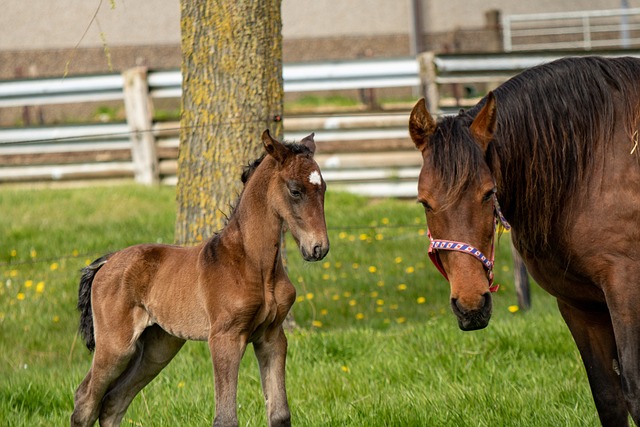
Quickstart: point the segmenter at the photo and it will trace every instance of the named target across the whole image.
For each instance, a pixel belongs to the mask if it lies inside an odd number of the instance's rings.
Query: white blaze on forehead
[[[315,185],[321,185],[322,181],[322,179],[320,173],[316,170],[314,170],[309,176],[309,182]]]

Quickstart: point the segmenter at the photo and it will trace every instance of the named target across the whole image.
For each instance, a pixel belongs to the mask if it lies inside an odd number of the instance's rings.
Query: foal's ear
[[[311,134],[307,136],[301,140],[301,144],[305,146],[314,154],[316,149],[316,145],[314,141],[314,137],[315,135],[316,134],[312,133]]]
[[[470,132],[479,145],[483,152],[485,152],[494,134],[496,126],[497,111],[496,109],[497,105],[493,91],[488,93],[485,104],[476,117],[470,126]]]
[[[275,139],[271,136],[268,129],[263,132],[262,137],[262,141],[266,151],[270,155],[276,159],[280,164],[284,163],[289,151],[282,143]]]
[[[433,134],[436,127],[436,123],[428,111],[426,105],[425,99],[421,98],[415,105],[410,115],[409,124],[409,132],[412,139],[417,148],[421,151],[423,151],[429,139]]]

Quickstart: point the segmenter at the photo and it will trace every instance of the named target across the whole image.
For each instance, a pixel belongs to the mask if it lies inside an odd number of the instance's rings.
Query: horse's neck
[[[283,221],[273,210],[268,207],[268,191],[269,179],[265,176],[253,176],[246,185],[234,212],[221,236],[225,244],[232,246],[241,252],[249,270],[254,270],[262,275],[267,275],[276,268],[280,257],[280,242],[283,225]]]

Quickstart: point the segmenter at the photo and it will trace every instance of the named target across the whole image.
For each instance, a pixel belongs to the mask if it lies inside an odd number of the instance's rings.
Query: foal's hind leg
[[[112,385],[104,398],[100,415],[100,425],[104,427],[113,426],[119,426],[122,419],[127,409],[139,391],[155,378],[162,369],[168,364],[184,345],[185,340],[172,336],[155,324],[145,330],[138,340],[138,349],[135,357],[131,359],[128,367]]]
[[[559,301],[558,304],[560,311],[572,334],[583,360],[600,420],[603,426],[628,426],[628,414],[621,386],[620,379],[614,369],[613,365],[618,356],[611,320],[607,312],[586,312],[575,308]]]
[[[254,343],[255,353],[259,363],[263,391],[267,408],[267,413],[270,427],[291,426],[290,415],[290,411],[288,405],[285,384],[285,367],[287,348],[287,341],[282,326],[279,326],[276,330],[267,332],[262,340]]]
[[[136,341],[144,329],[147,318],[146,314],[142,309],[132,310],[125,304],[119,305],[117,301],[108,307],[103,307],[99,304],[94,305],[94,322],[96,346],[91,368],[89,372],[76,391],[74,411],[71,417],[71,426],[93,426],[99,415],[101,408],[102,399],[114,380],[118,378],[127,367],[136,350]],[[110,326],[114,324],[118,327]]]

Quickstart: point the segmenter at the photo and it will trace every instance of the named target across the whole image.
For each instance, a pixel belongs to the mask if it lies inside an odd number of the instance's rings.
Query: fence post
[[[126,113],[126,119],[131,133],[132,155],[136,182],[147,185],[153,185],[159,183],[158,160],[156,151],[155,138],[152,131],[152,125],[153,107],[148,87],[147,76],[148,71],[146,67],[136,67],[123,72],[124,88],[124,101]]]
[[[437,114],[439,111],[439,93],[436,79],[437,77],[437,72],[435,62],[435,54],[431,51],[421,53],[418,57],[420,72],[420,77],[422,90],[426,99],[428,111],[432,114]]]

